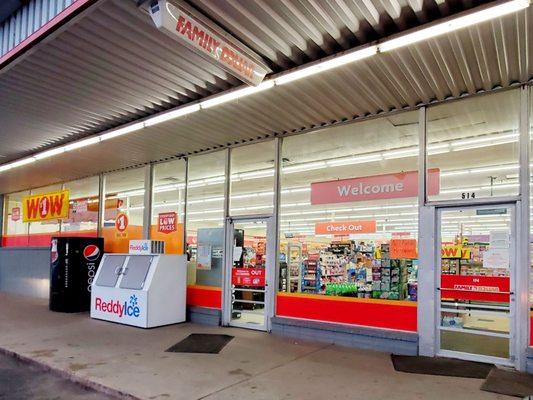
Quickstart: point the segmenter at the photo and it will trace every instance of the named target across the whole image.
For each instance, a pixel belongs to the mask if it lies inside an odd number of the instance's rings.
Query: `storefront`
[[[406,354],[440,355],[512,365],[525,370],[529,336],[529,205],[530,87],[523,86],[436,104],[349,123],[292,134],[197,155],[4,196],[2,246],[6,248],[47,247],[51,236],[63,235],[103,236],[106,252],[125,252],[130,239],[148,238],[165,241],[167,252],[189,254],[187,303],[192,321],[271,331],[280,334]],[[67,189],[69,196],[69,218],[28,221],[23,212],[28,196],[53,193]],[[24,292],[30,293],[44,281],[26,276]]]

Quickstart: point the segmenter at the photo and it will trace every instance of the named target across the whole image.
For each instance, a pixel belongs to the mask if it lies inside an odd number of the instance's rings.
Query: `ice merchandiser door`
[[[154,256],[136,256],[134,257],[129,257],[126,266],[123,268],[122,273],[123,276],[121,281],[119,287],[123,289],[128,289],[139,290],[143,289],[150,267],[153,257]]]
[[[108,254],[104,260],[103,264],[100,267],[100,273],[96,282],[96,286],[111,287],[115,287],[118,279],[122,271],[123,266],[126,259],[126,255],[116,255]]]

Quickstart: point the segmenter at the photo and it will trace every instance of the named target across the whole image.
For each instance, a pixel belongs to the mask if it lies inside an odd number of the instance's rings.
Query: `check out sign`
[[[372,221],[343,221],[327,222],[315,223],[315,234],[340,235],[347,235],[359,233],[376,233],[376,220]]]

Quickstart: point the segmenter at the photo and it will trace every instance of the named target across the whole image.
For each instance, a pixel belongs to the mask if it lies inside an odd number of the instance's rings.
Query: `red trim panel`
[[[97,232],[93,230],[84,231],[54,232],[40,234],[20,235],[7,235],[2,237],[2,247],[50,247],[51,237],[97,237]]]
[[[192,306],[205,307],[210,308],[221,309],[222,301],[222,293],[221,288],[215,287],[206,286],[188,285],[187,288],[187,305]]]
[[[441,297],[444,299],[469,300],[480,301],[509,302],[510,281],[509,277],[468,276],[460,275],[441,275]],[[442,290],[444,289],[453,289],[451,290]]]
[[[277,297],[277,316],[297,318],[356,325],[416,332],[417,328],[417,310],[416,303],[403,301],[344,298],[315,295],[293,295],[279,293]]]
[[[44,38],[46,33],[48,33],[58,26],[62,22],[86,5],[88,6],[97,0],[74,0],[74,2],[50,20],[8,52],[0,57],[0,67],[5,64],[17,55],[21,53]]]

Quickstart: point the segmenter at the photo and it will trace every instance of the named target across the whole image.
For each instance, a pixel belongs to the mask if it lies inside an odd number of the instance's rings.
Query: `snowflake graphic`
[[[137,306],[137,304],[138,300],[136,295],[131,295],[130,298],[130,302],[131,306]]]

